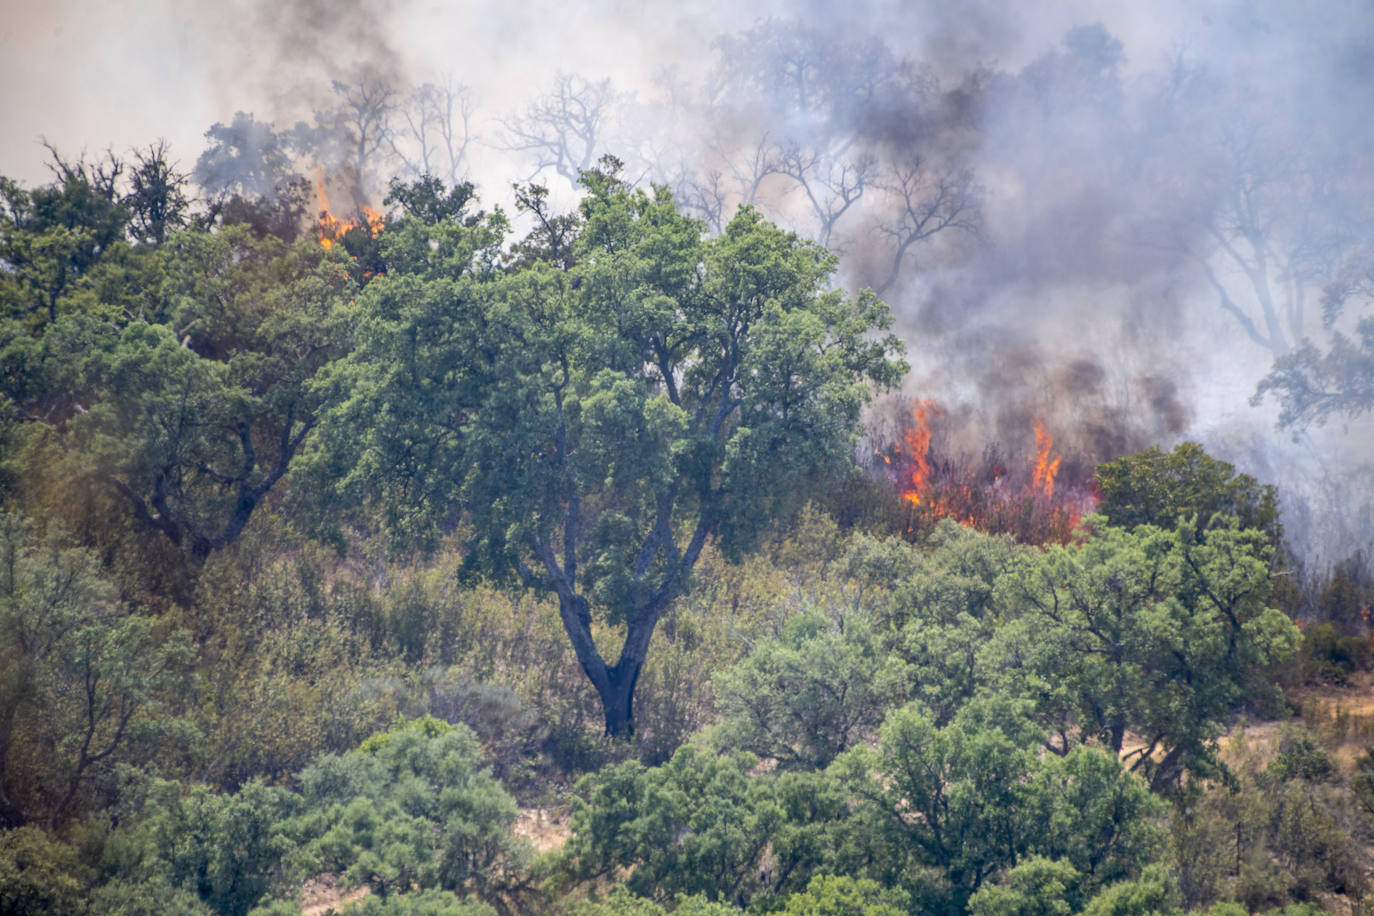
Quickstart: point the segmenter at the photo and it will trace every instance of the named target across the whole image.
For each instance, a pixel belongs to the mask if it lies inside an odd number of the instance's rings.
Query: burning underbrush
[[[354,262],[353,272],[355,279],[364,282],[385,271],[379,240],[386,227],[384,214],[360,199],[360,193],[345,186],[346,196],[352,200],[352,216],[337,216],[331,209],[328,185],[322,171],[318,171],[316,179],[315,191],[319,213],[313,227],[314,237],[325,250],[332,250],[336,246]]]
[[[1022,442],[989,444],[978,457],[951,447],[945,426],[950,417],[934,400],[914,400],[899,436],[888,446],[878,451],[882,471],[904,500],[903,534],[914,538],[945,517],[984,532],[1011,535],[1024,544],[1067,543],[1084,515],[1092,511],[1097,504],[1092,462],[1065,459],[1055,451],[1054,437],[1042,419],[1034,419]]]

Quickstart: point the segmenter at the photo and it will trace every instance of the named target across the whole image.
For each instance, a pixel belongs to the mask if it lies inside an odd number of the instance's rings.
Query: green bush
[[[497,916],[497,912],[488,904],[463,898],[449,891],[431,888],[412,893],[396,894],[384,897],[369,895],[346,906],[342,912],[342,916]]]
[[[1076,911],[1081,876],[1073,866],[1066,862],[1039,857],[1032,857],[1022,861],[997,882],[985,885],[970,898],[968,910],[970,916],[1069,916]]]
[[[884,653],[870,621],[858,613],[833,622],[817,611],[808,610],[790,619],[778,637],[761,641],[741,664],[719,675],[713,683],[724,717],[713,738],[719,747],[746,750],[787,769],[822,769],[849,746],[875,729],[904,686],[900,662]]]
[[[132,848],[127,850],[121,865],[127,879],[159,878],[168,886],[192,893],[216,912],[230,916],[245,914],[273,891],[284,891],[282,861],[297,848],[282,829],[282,822],[300,810],[300,799],[290,791],[252,781],[233,794],[220,794],[205,786],[186,787],[179,783],[158,781],[153,785],[145,804],[146,817],[133,833]]]
[[[844,876],[816,875],[810,882],[805,891],[788,897],[782,912],[787,916],[904,916],[910,901],[909,896],[901,890],[885,888],[871,879]]]
[[[741,912],[733,907],[708,901],[699,895],[690,896],[679,896],[671,907],[667,908],[652,900],[633,895],[622,885],[616,885],[606,896],[598,900],[578,901],[565,911],[566,916],[668,916],[669,912],[675,916],[736,916]]]
[[[521,865],[523,854],[509,834],[517,811],[512,797],[480,766],[481,751],[470,729],[426,717],[369,738],[356,751],[319,758],[298,775],[302,812],[281,825],[282,832],[300,839],[299,863],[307,873],[344,872],[353,883],[369,885],[380,897],[417,888],[433,888],[480,895],[493,889],[508,871]]]
[[[30,825],[0,832],[0,912],[17,916],[77,913],[83,912],[86,886],[94,877],[92,870],[80,861],[77,851],[41,829]]]
[[[1324,622],[1307,626],[1303,629],[1301,647],[1301,662],[1305,678],[1310,681],[1344,685],[1355,671],[1368,669],[1371,661],[1371,642],[1367,637],[1343,635],[1332,623]]]
[[[650,769],[632,761],[612,766],[580,781],[572,815],[573,835],[564,851],[575,873],[585,879],[610,875],[623,868],[633,869],[624,882],[628,890],[641,897],[698,893],[713,901],[745,904],[762,889],[758,862],[782,821],[782,810],[773,798],[772,780],[750,778],[757,759],[747,754],[717,755],[690,745],[681,748],[666,765]]]

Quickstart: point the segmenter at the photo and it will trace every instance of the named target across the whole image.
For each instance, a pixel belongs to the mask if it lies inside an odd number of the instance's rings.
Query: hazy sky
[[[195,161],[206,128],[242,109],[269,121],[305,116],[330,79],[348,72],[361,60],[383,62],[416,83],[447,73],[476,89],[479,104],[488,115],[508,110],[544,88],[557,70],[611,78],[621,87],[643,86],[664,66],[698,74],[709,64],[712,38],[771,16],[793,15],[878,31],[902,51],[929,62],[965,66],[972,60],[1014,67],[1051,46],[1068,26],[1098,19],[1116,33],[1130,35],[1131,62],[1147,63],[1207,25],[1207,3],[1173,4],[821,2],[814,0],[691,3],[609,0],[570,4],[550,0],[446,2],[435,0],[384,0],[377,2],[202,0],[0,0],[0,172],[31,183],[45,181],[43,136],[67,154],[113,147],[118,152],[164,136],[184,165]]]

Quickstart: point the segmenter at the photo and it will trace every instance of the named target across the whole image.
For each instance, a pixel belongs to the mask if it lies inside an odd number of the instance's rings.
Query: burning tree
[[[504,226],[459,219],[423,226],[410,220],[387,226],[388,272],[364,292],[360,348],[346,373],[354,393],[319,444],[320,462],[349,461],[340,491],[356,500],[383,499],[395,521],[421,532],[463,518],[472,527],[470,565],[556,596],[563,625],[582,669],[601,697],[608,735],[633,733],[633,693],[656,624],[685,586],[707,540],[718,538],[726,550],[741,549],[804,494],[807,477],[852,467],[852,447],[869,384],[892,385],[904,370],[895,336],[875,336],[889,325],[887,307],[870,292],[853,299],[828,286],[835,259],[821,248],[767,224],[753,209],[743,209],[719,237],[703,238],[703,225],[682,215],[665,189],[634,191],[604,170],[583,174],[587,190],[571,252],[527,245],[527,256],[503,269],[489,261]],[[607,625],[623,639],[618,660],[604,658],[593,634]]]

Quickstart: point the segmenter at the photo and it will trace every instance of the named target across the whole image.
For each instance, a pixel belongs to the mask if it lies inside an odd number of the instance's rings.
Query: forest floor
[[[514,835],[528,840],[537,854],[542,854],[559,849],[566,843],[571,834],[569,812],[566,807],[533,807],[519,809],[516,822],[513,829]]]

